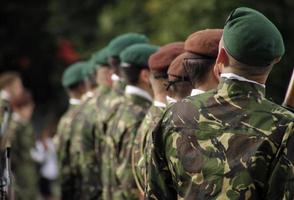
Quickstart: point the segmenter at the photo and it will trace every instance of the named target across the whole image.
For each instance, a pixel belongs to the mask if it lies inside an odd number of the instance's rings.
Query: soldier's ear
[[[140,76],[140,80],[148,84],[150,83],[150,78],[149,80],[150,76],[150,73],[148,69],[142,69],[139,76]]]

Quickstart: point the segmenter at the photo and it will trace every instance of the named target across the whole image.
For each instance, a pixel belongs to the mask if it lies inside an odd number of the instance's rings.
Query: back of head
[[[155,53],[151,55],[148,61],[149,67],[152,74],[156,77],[168,78],[167,73],[168,68],[173,60],[179,55],[182,53],[184,53],[184,43],[182,42],[175,42],[163,46],[159,48],[159,50],[155,52]]]
[[[284,46],[283,39],[279,31],[273,23],[268,19],[264,15],[257,11],[249,8],[244,7],[240,7],[232,11],[226,22],[224,27],[223,40],[223,46],[228,54],[235,60],[238,61],[236,65],[239,63],[243,64],[245,72],[248,65],[255,68],[255,69],[267,67],[273,64],[273,61],[278,58],[282,57],[285,51]]]
[[[186,70],[191,82],[195,86],[202,84],[207,80],[210,73],[213,69],[218,53],[219,43],[221,39],[223,33],[223,29],[208,29],[204,30],[198,31],[189,36],[185,42],[185,50],[190,54],[186,54],[186,58],[184,58],[184,66]]]
[[[104,48],[93,54],[91,59],[93,67],[96,72],[96,80],[99,85],[104,85],[111,86],[112,82],[111,79],[111,75],[112,71],[108,63],[108,49],[109,48],[105,47]]]
[[[193,58],[196,56],[195,55],[191,53],[185,52],[176,57],[172,62],[169,67],[168,72],[168,77],[169,83],[167,89],[168,89],[170,94],[168,95],[170,96],[177,99],[178,100],[188,96],[193,88],[192,84],[187,71],[185,68],[184,64],[184,60],[189,58]]]
[[[158,50],[158,46],[147,44],[135,44],[133,45],[128,47],[120,54],[121,64],[121,68],[123,72],[124,77],[127,83],[127,84],[136,85],[138,81],[140,71],[144,69],[148,69],[148,60],[150,56]]]
[[[168,83],[168,74],[167,72],[170,65],[173,60],[179,55],[184,52],[184,43],[182,42],[173,42],[175,43],[170,43],[163,46],[159,48],[160,49],[150,56],[148,61],[149,67],[151,74],[150,80],[153,91],[155,96],[164,96],[164,100],[167,93],[166,86]]]

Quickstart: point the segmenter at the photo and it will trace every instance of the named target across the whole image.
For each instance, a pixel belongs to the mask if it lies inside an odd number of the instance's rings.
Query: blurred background
[[[107,44],[110,39],[118,34],[130,31],[144,33],[151,39],[152,43],[160,45],[170,42],[183,40],[190,34],[200,29],[211,28],[222,28],[226,18],[232,9],[241,6],[248,6],[259,10],[274,22],[282,33],[286,47],[286,54],[281,63],[275,67],[268,82],[267,96],[277,103],[282,103],[294,64],[294,11],[294,0],[228,0],[224,1],[214,0],[186,0],[182,1],[172,0],[75,0],[1,0],[0,13],[0,73],[6,70],[16,70],[21,73],[25,86],[33,92],[36,108],[33,121],[36,129],[40,131],[51,124],[54,124],[65,110],[67,105],[67,98],[60,81],[63,70],[70,64],[81,59],[88,59],[92,53]]]

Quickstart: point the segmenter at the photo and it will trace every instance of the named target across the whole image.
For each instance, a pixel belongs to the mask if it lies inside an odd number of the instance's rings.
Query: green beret
[[[84,79],[88,77],[89,76],[94,73],[95,69],[94,66],[95,68],[95,66],[93,62],[92,57],[90,60],[86,61],[84,61],[84,66],[82,70],[84,78]]]
[[[94,62],[96,67],[100,65],[108,66],[109,65],[108,62],[108,48],[106,47],[97,52],[92,55],[92,58]]]
[[[148,39],[145,35],[136,33],[127,33],[116,37],[110,41],[110,42],[108,46],[108,57],[119,57],[120,54],[125,48],[134,44],[141,43],[148,43],[149,40]]]
[[[238,61],[245,64],[253,66],[267,66],[276,58],[283,56],[284,52],[285,52],[283,40],[281,34],[274,24],[268,19],[264,15],[257,11],[249,8],[244,7],[240,7],[231,12],[230,16],[227,20],[224,28],[223,39],[224,46],[227,52],[234,58]]]
[[[83,73],[85,66],[85,62],[78,62],[71,65],[64,71],[62,79],[62,84],[64,87],[68,87],[74,84],[84,80],[84,71]]]
[[[159,47],[154,45],[146,44],[135,44],[131,46],[122,51],[120,55],[121,63],[121,67],[128,67],[132,65],[140,67],[148,67],[148,61],[149,57],[159,49]]]

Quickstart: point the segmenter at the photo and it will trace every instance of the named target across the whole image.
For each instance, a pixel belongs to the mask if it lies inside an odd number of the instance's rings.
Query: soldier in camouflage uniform
[[[145,117],[138,130],[134,143],[132,154],[132,166],[133,174],[137,184],[138,188],[143,195],[146,183],[146,167],[146,160],[145,156],[150,156],[145,154],[144,155],[146,144],[146,138],[150,136],[153,129],[159,120],[166,106],[166,97],[168,94],[166,87],[168,83],[168,78],[167,71],[170,64],[173,60],[176,57],[184,51],[184,42],[174,42],[161,47],[158,51],[151,55],[148,62],[149,64],[149,68],[151,73],[150,78],[150,82],[153,90],[154,96],[153,105],[149,109]]]
[[[149,168],[161,175],[156,182],[162,186],[158,188],[150,182],[151,190],[148,195],[148,199],[284,199],[294,199],[294,193],[294,165],[293,147],[294,139],[294,115],[280,106],[273,103],[265,98],[265,82],[271,69],[280,59],[284,53],[284,46],[282,37],[277,28],[263,15],[257,11],[247,8],[238,8],[232,12],[226,23],[216,63],[215,70],[221,74],[220,83],[217,89],[188,98],[181,102],[175,104],[167,110],[153,133],[154,148],[152,152],[152,162]]]
[[[119,55],[124,49],[133,44],[140,43],[147,43],[148,39],[144,35],[135,33],[128,33],[118,36],[111,41],[107,47],[108,51],[108,63],[112,70],[112,90],[106,95],[101,96],[98,102],[99,114],[97,117],[97,134],[103,141],[100,146],[100,150],[102,154],[102,171],[103,193],[104,199],[110,199],[109,180],[109,163],[110,161],[108,155],[102,153],[105,145],[108,146],[108,138],[106,134],[107,126],[108,122],[113,116],[117,111],[119,105],[123,103],[125,99],[124,96],[125,83],[120,76],[120,60]]]
[[[110,191],[111,195],[110,199],[120,199],[118,200],[127,199],[139,199],[140,193],[137,189],[135,181],[132,175],[131,160],[131,154],[134,141],[138,129],[152,101],[152,89],[150,86],[149,78],[148,61],[149,56],[155,52],[159,47],[147,44],[135,44],[125,49],[120,55],[123,64],[121,64],[123,76],[127,84],[125,91],[126,99],[125,103],[120,105],[114,117],[108,123],[107,135],[109,139],[107,142],[111,144],[106,147],[104,154],[108,155],[108,159],[111,160],[110,165],[110,178],[111,184]]]
[[[30,154],[31,149],[34,147],[34,131],[32,125],[30,121],[33,113],[34,105],[30,93],[26,91],[23,95],[18,98],[12,99],[12,103],[13,111],[12,119],[9,127],[9,131],[11,135],[11,146],[14,146],[11,149],[11,167],[13,174],[13,186],[15,193],[15,199],[22,200],[32,199],[33,200],[37,198],[38,189],[37,191],[37,181],[38,180],[37,173],[37,167]]]
[[[70,150],[71,158],[76,158],[72,160],[72,165],[82,172],[82,179],[80,180],[82,183],[82,195],[83,199],[97,199],[101,198],[102,191],[101,174],[101,154],[100,150],[101,138],[96,133],[96,121],[99,110],[98,103],[103,96],[107,95],[110,91],[112,82],[111,79],[111,70],[108,64],[108,52],[106,47],[93,55],[86,69],[88,71],[86,74],[96,73],[96,79],[99,86],[96,89],[92,97],[88,96],[88,98],[83,101],[75,118],[72,123],[74,123],[73,130],[74,133],[71,139],[72,143]]]
[[[67,111],[61,118],[57,128],[57,132],[54,138],[55,146],[56,144],[57,154],[58,158],[60,167],[61,191],[61,199],[80,199],[81,191],[81,187],[79,179],[81,179],[81,172],[71,170],[71,163],[70,152],[71,140],[70,140],[74,124],[72,122],[79,110],[79,107],[81,103],[81,97],[86,91],[84,80],[83,68],[85,67],[85,62],[77,62],[66,69],[63,75],[62,82],[63,85],[66,89],[70,98],[69,101],[70,105]]]
[[[14,72],[6,72],[0,75],[0,199],[8,198],[8,194],[10,191],[9,185],[11,181],[9,163],[9,153],[11,145],[10,142],[11,136],[8,131],[10,123],[12,111],[11,106],[11,102],[10,102],[12,98],[18,98],[22,94],[23,90],[23,86],[21,80],[20,75]]]
[[[191,34],[185,42],[185,50],[187,51],[179,55],[173,60],[169,67],[167,72],[168,76],[168,83],[169,95],[179,101],[188,96],[194,96],[203,93],[208,90],[217,87],[218,82],[216,77],[213,72],[215,62],[218,52],[218,47],[222,34],[222,30],[214,29],[210,29],[206,30],[200,31]],[[146,148],[144,153],[146,158],[146,167],[150,161],[151,149],[153,148],[152,137],[151,133],[150,136],[146,138]],[[161,185],[157,181],[161,174],[155,174],[156,171],[152,171],[152,184],[159,188]],[[147,184],[145,188],[145,194],[147,194],[150,189],[150,184]],[[150,172],[149,173],[147,169],[146,174],[146,178]]]

